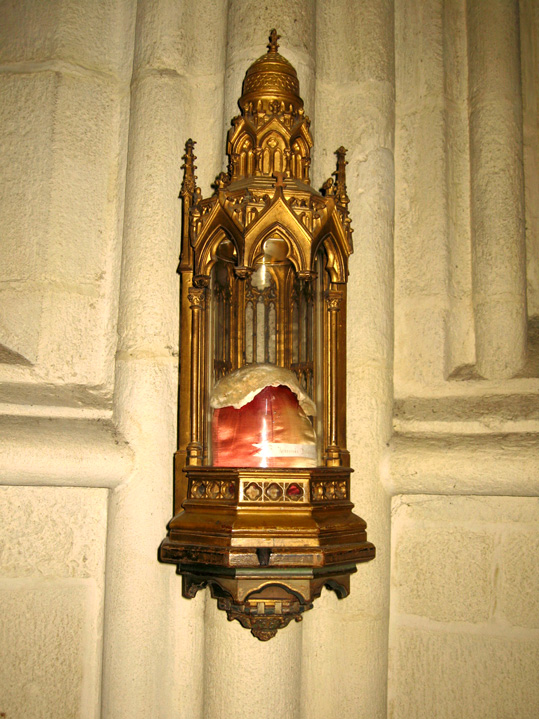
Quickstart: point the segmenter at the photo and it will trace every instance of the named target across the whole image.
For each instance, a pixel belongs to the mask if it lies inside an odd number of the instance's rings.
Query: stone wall
[[[535,1],[371,0],[367,3],[338,0],[23,0],[0,4],[0,498],[0,591],[2,595],[0,709],[8,719],[27,717],[243,719],[248,716],[329,719],[535,717],[539,711],[538,541],[539,235],[538,5]],[[355,248],[350,264],[348,348],[348,442],[353,462],[353,499],[379,554],[352,577],[352,595],[342,602],[326,591],[303,620],[261,645],[203,594],[184,600],[172,567],[157,563],[157,550],[172,510],[172,461],[177,403],[179,202],[181,156],[186,138],[196,139],[197,173],[204,195],[225,161],[225,137],[248,65],[262,53],[271,27],[280,31],[282,53],[296,66],[315,141],[312,177],[317,188],[334,168],[333,151],[341,144],[349,148],[348,182]]]
[[[539,505],[536,497],[525,497],[398,495],[393,500],[389,708],[391,718],[420,719],[432,708],[437,718],[473,716],[482,719],[498,716],[535,717],[539,706],[539,689],[533,678],[539,665],[539,614],[537,610],[539,583],[536,560],[539,543]]]

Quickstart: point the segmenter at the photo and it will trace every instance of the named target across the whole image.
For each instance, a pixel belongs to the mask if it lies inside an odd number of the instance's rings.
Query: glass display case
[[[344,147],[337,150],[337,170],[319,192],[309,185],[311,137],[295,70],[278,52],[277,34],[272,30],[268,51],[248,69],[239,103],[241,114],[234,119],[228,138],[229,170],[217,177],[214,195],[204,199],[196,185],[194,141],[188,140],[184,157],[182,254],[180,259],[181,297],[179,437],[175,463],[175,513],[160,551],[161,560],[175,563],[183,577],[183,594],[189,598],[206,585],[230,619],[237,619],[260,639],[268,639],[292,619],[299,620],[325,585],[345,597],[357,563],[374,558],[374,546],[366,540],[366,523],[351,511],[349,454],[346,448],[346,287],[352,242],[346,188]]]

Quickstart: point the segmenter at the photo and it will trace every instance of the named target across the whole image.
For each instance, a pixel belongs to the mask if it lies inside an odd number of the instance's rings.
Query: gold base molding
[[[276,469],[193,467],[185,469],[188,482],[188,497],[181,512],[170,521],[168,536],[160,547],[160,561],[175,563],[183,577],[183,596],[191,598],[203,587],[208,586],[219,607],[227,612],[229,620],[236,619],[261,640],[267,640],[293,619],[299,622],[326,585],[342,598],[348,595],[350,574],[356,571],[355,564],[375,558],[375,546],[366,539],[366,523],[351,511],[353,506],[349,499],[350,468]]]
[[[277,570],[273,569],[246,570],[232,570],[231,575],[215,573],[215,568],[207,565],[182,565],[181,570],[183,577],[183,596],[190,598],[194,597],[198,591],[206,586],[210,588],[212,597],[217,599],[219,609],[226,611],[229,621],[238,620],[243,627],[250,629],[252,634],[263,642],[275,636],[278,630],[288,625],[292,620],[301,621],[303,612],[312,608],[314,599],[318,598],[324,586],[335,591],[341,599],[349,594],[350,574],[356,571],[355,564],[345,565],[324,570],[304,569]]]

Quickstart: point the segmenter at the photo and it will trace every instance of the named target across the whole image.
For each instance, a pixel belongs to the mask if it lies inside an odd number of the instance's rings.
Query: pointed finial
[[[350,226],[350,220],[348,210],[348,205],[350,201],[347,193],[346,182],[346,165],[348,164],[345,158],[347,151],[342,145],[336,150],[337,160],[337,169],[333,174],[335,178],[334,192],[336,204],[341,214],[347,236],[351,247],[351,236],[352,230]]]
[[[193,161],[197,159],[193,151],[195,143],[190,137],[185,144],[185,153],[182,158],[185,162],[181,167],[184,171],[184,175],[180,193],[180,196],[193,195],[196,189],[196,181],[197,177],[193,172],[197,169]]]
[[[276,29],[272,29],[270,33],[269,39],[270,41],[268,45],[268,53],[276,53],[279,47],[278,41],[281,36],[277,34]]]
[[[346,165],[348,164],[345,158],[347,150],[342,146],[337,149],[335,153],[337,156],[337,169],[334,173],[336,180],[336,193],[337,197],[341,198],[341,203],[346,207],[349,201],[346,190]]]

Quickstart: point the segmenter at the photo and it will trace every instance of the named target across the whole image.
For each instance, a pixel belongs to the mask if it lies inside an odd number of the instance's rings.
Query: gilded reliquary
[[[375,547],[367,541],[365,521],[353,513],[350,498],[350,461],[346,443],[346,291],[352,242],[345,177],[345,149],[337,149],[337,170],[318,193],[310,184],[310,153],[313,143],[294,67],[278,52],[277,35],[272,31],[267,53],[251,65],[246,74],[239,104],[241,112],[232,122],[227,145],[229,168],[217,178],[213,196],[204,199],[196,185],[194,141],[187,140],[181,196],[183,201],[183,236],[180,262],[181,292],[179,447],[175,457],[175,513],[160,549],[160,560],[177,564],[183,579],[183,596],[191,597],[207,585],[221,608],[264,641],[293,620],[299,621],[325,586],[346,597],[356,564],[374,558]]]

